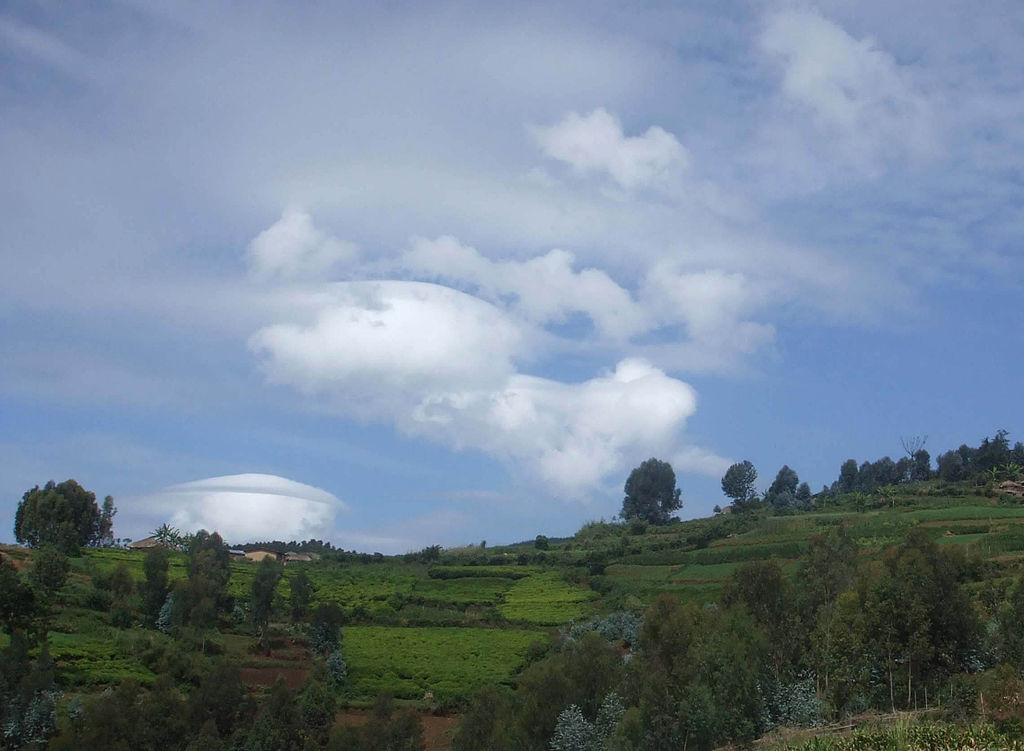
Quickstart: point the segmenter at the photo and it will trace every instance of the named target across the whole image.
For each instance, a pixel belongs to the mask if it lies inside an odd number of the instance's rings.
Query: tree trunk
[[[891,653],[887,662],[887,666],[889,682],[891,706],[893,714],[896,713],[894,697],[894,686]]]
[[[908,657],[908,686],[907,705],[908,711],[911,705],[911,698],[912,664],[912,658]]]

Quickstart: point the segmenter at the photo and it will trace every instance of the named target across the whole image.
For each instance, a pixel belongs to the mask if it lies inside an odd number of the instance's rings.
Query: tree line
[[[1024,443],[1018,441],[1011,447],[1007,430],[997,430],[993,437],[984,437],[976,448],[965,444],[939,455],[933,469],[930,453],[924,447],[928,437],[901,438],[905,455],[896,460],[887,455],[875,461],[857,462],[854,458],[843,461],[836,480],[814,495],[808,483],[801,483],[796,472],[787,465],[782,466],[769,488],[759,492],[755,484],[759,473],[749,459],[730,465],[721,481],[722,492],[731,499],[733,510],[742,511],[765,506],[780,510],[809,510],[817,502],[848,493],[870,493],[886,487],[931,480],[953,482],[969,480],[1018,481],[1024,478]]]
[[[523,671],[513,689],[486,687],[475,697],[454,740],[453,751],[660,751],[667,748],[710,749],[725,743],[746,743],[776,726],[812,726],[868,710],[891,711],[940,707],[950,718],[977,713],[979,692],[986,696],[986,710],[993,716],[1016,716],[1013,702],[1024,686],[1024,581],[993,590],[985,602],[970,598],[966,587],[990,580],[992,573],[981,560],[938,547],[922,529],[915,529],[876,563],[858,561],[856,546],[839,525],[815,535],[795,577],[787,577],[776,560],[746,562],[735,571],[719,601],[710,605],[683,603],[663,594],[645,614],[640,629],[631,635],[593,623],[568,629]]]

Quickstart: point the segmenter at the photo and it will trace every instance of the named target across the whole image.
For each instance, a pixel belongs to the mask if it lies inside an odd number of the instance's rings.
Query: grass
[[[351,626],[344,629],[343,652],[347,661],[352,695],[358,700],[368,700],[384,689],[403,699],[420,699],[427,692],[432,692],[439,699],[467,699],[483,684],[508,682],[524,661],[527,650],[532,643],[546,638],[545,634],[536,631],[469,628],[406,628],[379,626]]]
[[[565,581],[555,572],[542,573],[520,580],[505,593],[505,600],[498,608],[500,613],[509,621],[545,625],[560,625],[592,614],[593,608],[590,601],[596,596],[592,591],[571,585]]]

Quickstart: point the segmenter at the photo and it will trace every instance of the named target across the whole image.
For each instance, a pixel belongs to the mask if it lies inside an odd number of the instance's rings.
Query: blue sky
[[[774,2],[431,4],[121,2],[87,7],[50,2],[7,2],[0,15],[0,539],[9,539],[16,501],[33,484],[72,477],[118,503],[117,533],[138,538],[164,520],[188,527],[217,526],[229,537],[319,537],[347,548],[401,552],[431,543],[504,542],[573,532],[583,521],[615,514],[628,470],[652,455],[676,467],[687,516],[707,515],[722,498],[718,479],[732,460],[751,459],[765,486],[786,462],[816,489],[834,479],[842,461],[900,454],[900,435],[928,434],[932,454],[1004,429],[1022,439],[1021,235],[1024,11],[1016,4]]]

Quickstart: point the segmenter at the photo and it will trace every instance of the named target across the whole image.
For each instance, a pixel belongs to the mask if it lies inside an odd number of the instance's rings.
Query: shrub
[[[339,651],[333,651],[328,657],[325,663],[326,668],[332,682],[337,686],[342,686],[346,684],[348,674],[347,665]]]

